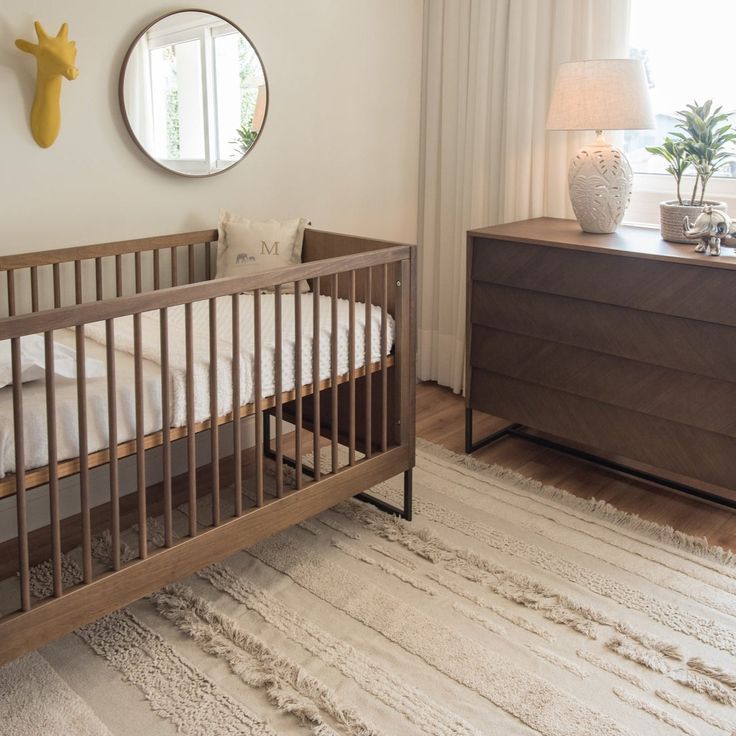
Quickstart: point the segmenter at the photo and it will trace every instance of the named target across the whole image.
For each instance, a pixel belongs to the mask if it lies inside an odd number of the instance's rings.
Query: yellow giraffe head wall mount
[[[40,23],[36,20],[35,27],[38,40],[37,45],[19,38],[15,43],[19,49],[36,56],[37,68],[35,94],[31,112],[31,130],[34,139],[39,146],[47,148],[53,144],[60,130],[61,118],[60,98],[62,77],[71,80],[77,79],[79,71],[74,65],[77,51],[75,42],[68,40],[68,24],[64,23],[55,37],[47,35]]]

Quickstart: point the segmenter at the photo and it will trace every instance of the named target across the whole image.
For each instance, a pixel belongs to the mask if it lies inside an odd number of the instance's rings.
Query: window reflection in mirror
[[[239,161],[252,147],[260,133],[265,119],[267,104],[267,88],[264,70],[259,56],[247,37],[237,28],[220,16],[199,11],[181,11],[167,16],[155,22],[143,32],[131,47],[121,73],[121,104],[129,131],[143,151],[161,166],[177,173],[193,176],[205,176],[223,171]]]

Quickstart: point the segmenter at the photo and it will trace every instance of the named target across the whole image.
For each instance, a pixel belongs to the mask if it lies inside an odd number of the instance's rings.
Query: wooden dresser
[[[483,411],[598,452],[603,456],[663,470],[662,474],[695,484],[714,484],[722,496],[736,501],[736,257],[732,248],[724,248],[722,257],[707,257],[694,253],[692,245],[675,245],[661,241],[658,230],[623,226],[613,235],[584,234],[575,221],[541,218],[468,232],[467,367],[467,406],[472,422],[472,410]]]

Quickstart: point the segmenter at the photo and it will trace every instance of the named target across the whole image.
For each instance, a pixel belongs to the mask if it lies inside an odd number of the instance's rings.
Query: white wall
[[[229,18],[248,34],[263,59],[270,86],[270,108],[261,139],[245,160],[229,171],[210,179],[187,179],[160,170],[140,153],[123,126],[117,95],[119,67],[130,42],[144,25],[177,5],[146,0],[113,3],[88,0],[9,0],[0,6],[0,230],[0,255],[173,232],[214,226],[220,206],[256,218],[308,216],[315,227],[410,242],[416,242],[422,23],[422,0],[221,0],[199,4]],[[12,46],[17,36],[36,41],[32,21],[39,19],[48,32],[56,33],[61,22],[68,21],[71,39],[77,41],[79,76],[74,82],[62,81],[62,130],[54,146],[44,151],[33,142],[28,122],[33,94],[34,60]]]

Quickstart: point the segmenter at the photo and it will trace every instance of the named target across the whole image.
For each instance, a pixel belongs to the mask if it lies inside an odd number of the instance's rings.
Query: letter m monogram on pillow
[[[278,256],[279,241],[274,241],[270,247],[266,241],[261,241],[261,255],[274,255]]]

